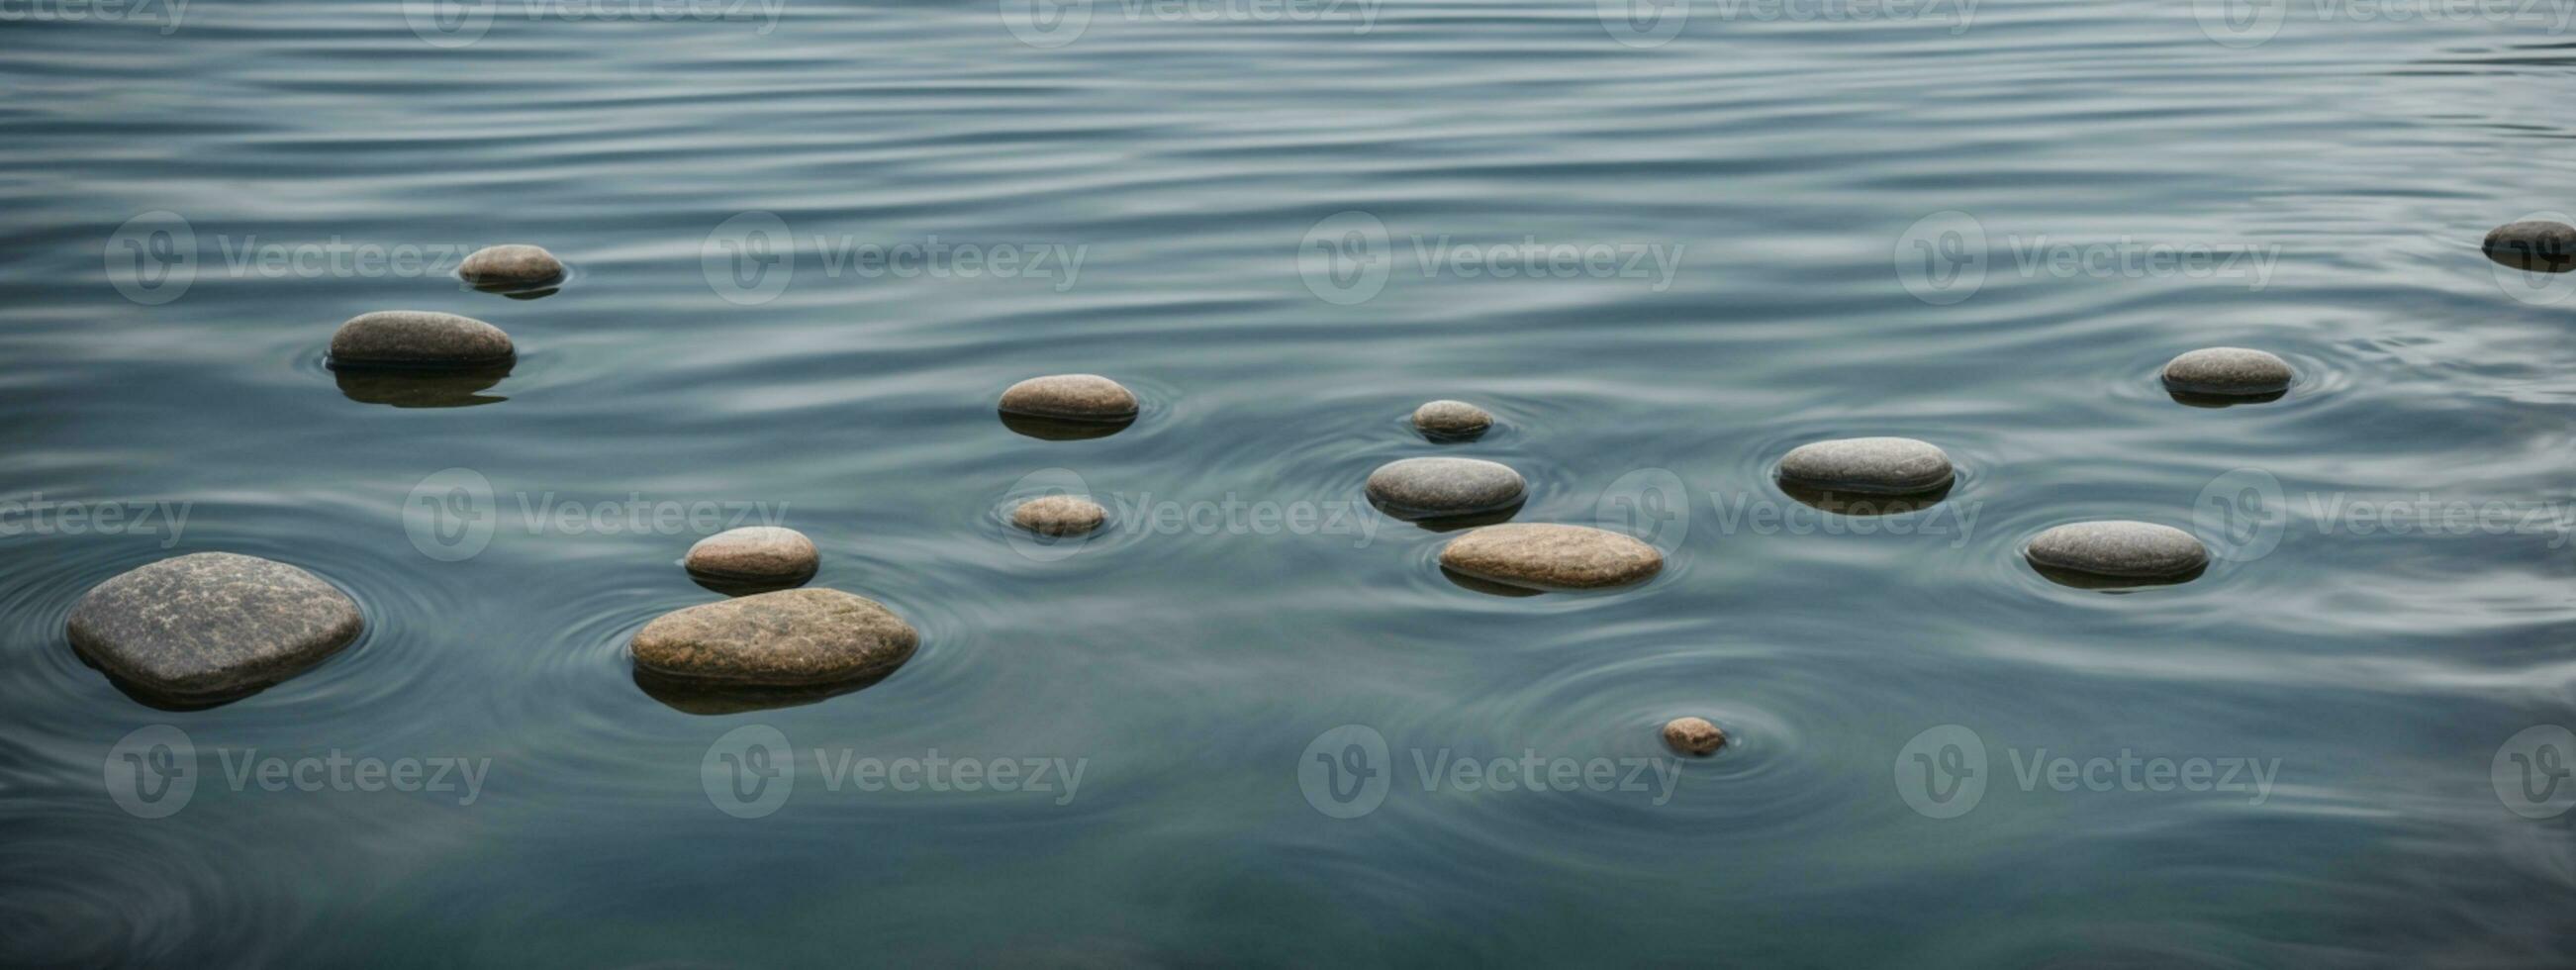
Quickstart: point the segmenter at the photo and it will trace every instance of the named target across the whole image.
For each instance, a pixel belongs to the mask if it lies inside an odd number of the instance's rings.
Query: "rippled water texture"
[[[2405,18],[2307,2],[2230,12],[2189,2],[1611,5],[1565,2],[744,4],[736,20],[639,17],[634,8],[225,1],[155,2],[107,19],[0,17],[0,361],[0,590],[10,662],[0,665],[0,964],[588,965],[1019,964],[2418,967],[2574,964],[2576,738],[2528,728],[2576,724],[2570,417],[2576,417],[2576,278],[2502,269],[2479,254],[2488,228],[2576,205],[2576,47],[2565,4]],[[362,640],[296,679],[202,711],[147,707],[80,662],[62,626],[85,589],[144,562],[212,549],[294,562],[350,592],[369,620]],[[890,678],[834,696],[735,704],[647,691],[624,645],[653,616],[714,599],[677,561],[712,529],[775,520],[814,537],[824,586],[880,599],[921,631],[920,652]],[[1435,563],[1448,532],[1370,514],[1361,484],[1380,463],[1436,453],[1502,461],[1529,482],[1517,521],[1608,525],[1666,550],[1661,575],[1630,590],[1525,596],[1453,581]],[[1958,481],[1928,508],[1835,516],[1781,493],[1771,468],[1799,443],[1879,434],[1931,440],[1958,463]],[[333,373],[322,354],[341,320],[387,308],[455,312],[501,325],[519,346],[506,372],[400,380]],[[2111,593],[2052,583],[2018,555],[2040,529],[2106,517],[2189,528],[2221,555],[2191,583]],[[1108,435],[1002,421],[994,401],[1014,381],[1057,372],[1113,376],[1143,401],[1135,423]],[[2280,400],[2218,408],[2176,402],[2155,376],[2175,353],[2218,344],[2272,350],[2300,372]],[[467,250],[540,243],[573,267],[557,293],[480,294],[448,276]],[[1015,500],[1072,489],[1102,500],[1111,526],[1086,540],[1032,540],[1007,524]],[[378,790],[292,772],[337,757],[484,770]],[[1432,398],[1474,401],[1499,419],[1480,441],[1432,445],[1405,418]],[[1655,731],[1682,714],[1715,720],[1733,739],[1713,760],[1672,762]],[[956,759],[1048,765],[1044,791],[959,785]],[[841,769],[870,759],[919,783],[866,790]],[[193,751],[188,795],[139,781]]]

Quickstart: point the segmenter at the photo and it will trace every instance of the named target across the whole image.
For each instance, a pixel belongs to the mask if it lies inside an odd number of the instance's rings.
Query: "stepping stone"
[[[1126,388],[1109,378],[1085,374],[1040,377],[1022,381],[1007,389],[1000,399],[999,410],[1009,414],[1066,421],[1091,422],[1131,422],[1139,412],[1138,398]]]
[[[877,601],[835,590],[804,588],[762,593],[678,610],[651,621],[635,635],[629,647],[637,668],[669,678],[732,685],[797,687],[853,681],[888,674],[909,659],[919,644],[916,630]]]
[[[1821,492],[1846,492],[1888,495],[1908,495],[1946,488],[1953,482],[1954,470],[1949,457],[1940,448],[1919,440],[1899,437],[1868,437],[1815,442],[1795,448],[1782,458],[1777,473],[1782,485]]]
[[[2172,359],[2162,370],[2162,379],[2170,390],[2182,393],[2223,397],[2277,397],[2289,387],[2295,376],[2289,364],[2280,357],[2264,351],[2232,347],[2215,347],[2190,351]]]
[[[1479,437],[1494,424],[1494,417],[1483,409],[1461,401],[1442,399],[1423,404],[1412,414],[1412,423],[1425,437],[1435,441],[1465,441]]]
[[[796,584],[812,577],[819,567],[819,550],[809,538],[796,530],[773,526],[753,526],[729,530],[705,537],[692,545],[684,561],[685,568],[694,575],[733,583]]]
[[[1440,519],[1476,515],[1514,508],[1526,500],[1526,482],[1516,471],[1498,463],[1475,459],[1447,457],[1424,457],[1398,460],[1377,468],[1366,481],[1366,493],[1371,502],[1391,515],[1408,520]]]
[[[181,702],[210,702],[240,697],[300,673],[355,641],[364,625],[360,607],[343,591],[297,567],[253,556],[211,552],[184,555],[143,566],[100,583],[79,601],[67,622],[69,639],[82,656],[111,676],[153,695]]]
[[[479,288],[520,288],[542,286],[560,282],[566,274],[564,264],[544,248],[532,245],[511,244],[488,247],[469,255],[460,266],[458,276],[469,284]]]
[[[507,334],[489,323],[452,314],[420,311],[384,311],[361,315],[344,323],[332,337],[329,356],[332,367],[449,369],[489,367],[514,361],[515,349]]]
[[[1724,745],[1727,739],[1721,729],[1711,722],[1700,717],[1681,717],[1668,722],[1662,729],[1662,737],[1669,747],[1677,753],[1698,757],[1704,757],[1714,753]]]
[[[2483,241],[2482,250],[2494,262],[2527,271],[2561,273],[2576,270],[2576,226],[2544,220],[2531,220],[2511,223],[2492,230]]]
[[[1506,523],[1473,529],[1450,541],[1438,556],[1442,567],[1476,579],[1539,590],[1573,590],[1606,588],[1640,582],[1660,572],[1664,557],[1652,547],[1631,537],[1595,528],[1562,524]]]
[[[2168,526],[2136,521],[2108,520],[2073,523],[2047,529],[2032,539],[2025,548],[2026,559],[2051,578],[2097,589],[2116,585],[2087,581],[2097,579],[2178,582],[2196,577],[2209,563],[2206,547],[2188,532]]]
[[[1086,534],[1098,529],[1106,520],[1106,511],[1101,505],[1088,499],[1067,495],[1049,495],[1030,500],[1019,505],[1012,512],[1012,522],[1020,528],[1045,536],[1069,536]]]

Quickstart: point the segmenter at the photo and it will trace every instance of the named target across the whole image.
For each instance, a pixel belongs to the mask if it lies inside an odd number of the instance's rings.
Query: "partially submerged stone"
[[[1510,467],[1486,460],[1449,457],[1423,457],[1398,460],[1377,468],[1366,481],[1366,493],[1371,502],[1388,514],[1407,519],[1437,519],[1479,515],[1517,507],[1527,498],[1525,479]]]
[[[1133,420],[1139,412],[1138,400],[1132,392],[1115,381],[1097,375],[1073,374],[1032,378],[1013,385],[1004,392],[999,403],[1000,411],[1010,414],[1064,421],[1121,423]]]
[[[2050,578],[2089,588],[2104,588],[2107,584],[2089,581],[2096,579],[2176,582],[2193,578],[2205,569],[2209,559],[2206,547],[2188,532],[2164,525],[2126,520],[2108,520],[2072,523],[2044,530],[2025,546],[2025,557]]]
[[[774,526],[751,526],[729,530],[705,537],[691,546],[683,564],[690,573],[703,577],[738,583],[789,584],[801,582],[813,576],[819,567],[819,550],[809,538],[796,530]]]
[[[1542,590],[1572,590],[1606,588],[1635,583],[1652,577],[1662,568],[1663,556],[1653,547],[1631,537],[1596,528],[1562,524],[1506,523],[1475,528],[1450,541],[1438,556],[1442,567],[1484,581]]]
[[[2169,389],[2188,394],[2227,397],[2277,397],[2290,386],[2295,376],[2292,367],[2281,358],[2265,351],[2233,347],[2212,347],[2187,352],[2172,359],[2161,371],[2162,379]]]
[[[362,315],[345,322],[332,337],[329,356],[331,366],[354,368],[479,369],[512,362],[516,348],[506,333],[486,322],[452,314],[422,311],[382,311]]]
[[[678,610],[651,621],[632,639],[630,649],[636,666],[662,677],[734,685],[789,687],[829,684],[884,675],[906,662],[918,646],[918,633],[879,602],[837,590],[802,588],[756,594]]]
[[[182,702],[220,700],[247,694],[299,673],[352,643],[364,628],[359,606],[343,591],[295,566],[246,555],[210,552],[185,555],[142,566],[101,583],[80,600],[67,622],[69,639],[82,656],[111,676],[153,695]]]
[[[2576,269],[2576,226],[2545,220],[2526,220],[2507,224],[2491,231],[2483,240],[2482,249],[2490,259],[2500,264],[2529,271],[2553,273],[2564,273]]]
[[[1011,519],[1017,527],[1045,536],[1070,536],[1091,533],[1105,523],[1107,512],[1101,505],[1089,499],[1068,495],[1050,495],[1029,500],[1013,509]]]
[[[1470,440],[1479,437],[1492,426],[1495,417],[1483,409],[1465,402],[1443,399],[1422,404],[1412,415],[1413,426],[1426,437],[1438,441]]]
[[[1668,722],[1662,729],[1662,738],[1674,752],[1701,758],[1714,753],[1726,743],[1726,737],[1720,728],[1708,720],[1697,717],[1681,717]]]
[[[1777,474],[1782,485],[1821,492],[1847,492],[1880,495],[1908,495],[1944,489],[1951,484],[1955,473],[1950,459],[1942,449],[1920,440],[1900,437],[1867,437],[1819,441],[1795,448],[1782,458]]]
[[[484,248],[466,257],[458,271],[458,276],[471,285],[484,289],[538,287],[560,282],[566,274],[564,263],[542,247],[522,244],[508,244]]]

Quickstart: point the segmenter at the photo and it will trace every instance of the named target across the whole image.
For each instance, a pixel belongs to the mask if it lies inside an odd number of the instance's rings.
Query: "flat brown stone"
[[[484,248],[468,256],[459,267],[458,275],[468,283],[479,287],[508,286],[512,287],[541,285],[561,281],[566,272],[563,263],[543,247],[521,244],[509,244]]]
[[[631,640],[630,649],[636,666],[662,676],[739,685],[806,686],[861,679],[889,672],[908,660],[918,646],[918,633],[879,602],[837,590],[805,588],[762,593],[678,610],[651,621]]]
[[[698,540],[687,553],[684,567],[694,574],[721,579],[769,582],[793,582],[809,578],[819,569],[819,551],[809,538],[796,530],[773,526],[753,526],[729,530]]]
[[[513,360],[516,351],[508,335],[490,323],[452,314],[421,311],[382,311],[362,315],[345,322],[332,337],[329,356],[333,366],[409,368],[451,368],[486,366]]]
[[[1438,556],[1442,567],[1477,579],[1537,589],[1589,589],[1619,586],[1646,580],[1660,571],[1664,559],[1656,549],[1631,537],[1591,527],[1535,523],[1506,523],[1477,528],[1451,540]]]
[[[1662,738],[1674,751],[1691,756],[1707,756],[1719,750],[1727,740],[1722,730],[1708,720],[1697,717],[1681,717],[1668,722],[1662,729]]]
[[[1024,502],[1012,511],[1012,521],[1018,527],[1046,536],[1065,536],[1086,534],[1095,530],[1105,523],[1106,511],[1101,505],[1088,499],[1067,495],[1048,495]]]
[[[295,675],[355,641],[364,623],[357,604],[336,587],[297,567],[252,556],[211,552],[181,556],[142,566],[101,583],[82,598],[68,619],[68,636],[75,649],[104,671],[151,693],[175,699],[220,698],[247,693]]]
[[[1134,419],[1139,410],[1138,399],[1127,388],[1108,378],[1087,374],[1043,376],[1022,381],[1005,390],[998,407],[1006,413],[1071,421],[1115,422]]]

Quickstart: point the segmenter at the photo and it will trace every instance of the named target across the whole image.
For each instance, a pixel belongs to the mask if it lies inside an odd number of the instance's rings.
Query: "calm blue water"
[[[2576,549],[2569,546],[2576,278],[2497,272],[2478,239],[2528,212],[2576,210],[2571,8],[2248,7],[2001,0],[1899,6],[1434,2],[1058,6],[791,1],[708,22],[705,9],[196,0],[75,22],[0,5],[0,298],[1,556],[0,963],[377,966],[923,965],[2562,966],[2574,962],[2576,749],[2538,726],[2576,724]],[[651,617],[716,598],[675,565],[698,536],[768,517],[818,541],[821,585],[881,599],[922,631],[920,654],[883,683],[809,704],[731,709],[639,689],[623,645]],[[62,624],[91,585],[160,557],[212,549],[292,561],[351,592],[370,629],[348,652],[250,699],[192,712],[146,706],[80,662]],[[1446,534],[1367,514],[1360,482],[1383,461],[1435,452],[1502,460],[1531,481],[1521,520],[1610,525],[1668,549],[1661,577],[1618,593],[1508,597],[1450,582],[1433,563]],[[1958,460],[1963,481],[1933,509],[1869,520],[1815,514],[1769,483],[1769,464],[1804,441],[1879,433],[1930,439]],[[498,382],[342,384],[321,360],[339,322],[378,309],[448,310],[507,328],[521,358]],[[2191,584],[2114,595],[2051,584],[2016,555],[2036,530],[2096,517],[2192,528],[2224,555]],[[1017,379],[1067,371],[1115,376],[1146,400],[1135,426],[1089,441],[1015,434],[992,404]],[[2218,410],[2177,404],[2153,378],[2167,357],[2209,344],[2269,348],[2302,372],[2281,401]],[[1113,510],[1110,531],[1076,546],[1028,545],[1000,517],[1013,498],[1075,480]],[[574,265],[559,294],[515,301],[449,279],[466,250],[542,243]],[[1438,396],[1484,403],[1504,425],[1472,445],[1425,444],[1403,415]],[[1654,729],[1685,713],[1718,721],[1735,742],[1713,760],[1672,762]],[[134,732],[155,727],[194,788],[136,787]]]

